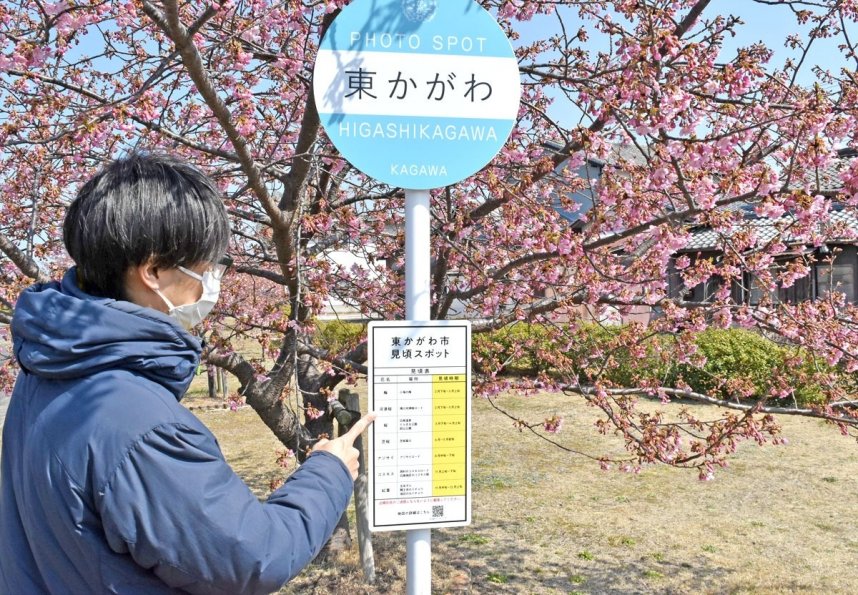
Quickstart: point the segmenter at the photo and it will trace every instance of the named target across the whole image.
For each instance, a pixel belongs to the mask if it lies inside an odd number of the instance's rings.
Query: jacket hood
[[[201,348],[199,341],[175,323],[166,314],[128,302],[90,296],[77,287],[76,272],[72,267],[60,281],[34,285],[22,293],[17,302],[11,326],[15,354],[19,364],[31,374],[58,380],[79,378],[110,369],[120,369],[140,374],[165,387],[179,400],[184,394],[199,363]]]

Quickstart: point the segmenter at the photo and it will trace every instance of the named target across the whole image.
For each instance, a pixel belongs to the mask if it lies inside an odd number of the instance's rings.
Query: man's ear
[[[156,266],[150,258],[142,264],[129,267],[125,274],[124,299],[139,305],[155,309],[167,313],[164,298],[158,296],[165,287],[165,280],[164,269]]]
[[[154,260],[150,258],[142,264],[130,267],[128,274],[127,282],[132,286],[143,287],[153,290],[161,290],[162,280],[159,276],[159,268],[155,265]]]

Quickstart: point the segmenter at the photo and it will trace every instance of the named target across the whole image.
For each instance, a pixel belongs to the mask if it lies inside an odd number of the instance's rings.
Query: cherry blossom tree
[[[794,33],[783,41],[796,57],[779,64],[762,42],[727,52],[725,44],[744,24],[710,0],[482,0],[514,42],[524,85],[520,113],[511,137],[494,161],[471,179],[433,192],[432,318],[468,315],[478,335],[528,321],[547,329],[546,371],[529,378],[505,378],[500,361],[480,357],[477,391],[488,398],[504,390],[563,389],[588,400],[605,415],[600,431],[620,434],[628,449],[627,469],[654,462],[698,468],[704,478],[743,440],[781,441],[774,413],[819,416],[848,434],[858,422],[851,396],[834,374],[858,371],[858,331],[855,305],[836,290],[799,304],[745,300],[748,273],[766,294],[809,276],[820,247],[833,241],[854,246],[854,232],[845,223],[858,206],[858,162],[838,159],[838,149],[857,145],[856,0],[748,0],[751,5],[795,16]],[[180,3],[175,0],[6,0],[0,4],[0,230],[2,323],[10,320],[17,294],[30,283],[56,277],[70,264],[61,247],[60,221],[77,186],[105,161],[135,147],[178,152],[210,172],[221,186],[232,221],[234,267],[215,315],[205,323],[208,361],[229,370],[241,383],[239,393],[283,443],[299,452],[311,437],[332,430],[326,406],[336,385],[366,373],[366,344],[358,339],[332,352],[319,343],[317,316],[331,297],[352,304],[367,319],[403,317],[403,192],[368,179],[349,165],[326,138],[314,106],[311,73],[318,41],[346,2],[243,0]],[[703,365],[694,337],[705,328],[750,328],[794,345],[823,364],[812,374],[824,397],[814,407],[791,407],[789,377],[772,377],[765,391],[726,398],[641,374],[622,386],[608,374],[622,364],[617,352]],[[581,354],[591,321],[635,311],[650,312],[648,324],[633,322],[616,330],[608,343]],[[691,399],[716,405],[705,418],[639,407],[644,397]],[[838,42],[844,67],[814,70],[806,59],[815,43]],[[717,235],[719,258],[700,258],[686,250],[701,227]],[[777,222],[778,236],[768,239],[741,225],[749,211]],[[694,301],[671,280],[689,289],[717,278],[720,284],[711,299]],[[359,254],[367,265],[345,268],[329,258],[335,250]],[[518,427],[555,433],[563,420],[557,417],[535,423],[516,419]],[[546,35],[533,41],[519,37],[524,25],[537,18]],[[597,181],[579,173],[593,159],[605,165]],[[11,359],[3,370],[6,387],[15,377]]]

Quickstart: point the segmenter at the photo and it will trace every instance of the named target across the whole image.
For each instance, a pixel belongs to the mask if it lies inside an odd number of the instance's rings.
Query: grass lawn
[[[510,421],[481,400],[473,401],[473,526],[433,531],[433,593],[858,593],[858,574],[853,570],[858,553],[858,535],[848,520],[855,516],[858,487],[858,445],[817,420],[781,419],[789,444],[779,447],[744,445],[712,482],[698,482],[696,472],[651,466],[639,475],[600,470],[598,464],[583,457],[567,454],[534,436],[513,430]],[[378,578],[375,586],[363,585],[355,543],[352,551],[313,564],[286,587],[282,593],[405,593],[405,533],[379,533],[373,537]],[[234,412],[220,410],[197,413],[217,436],[228,460],[261,498],[269,492],[269,483],[284,473],[275,463],[279,444],[250,408]],[[557,412],[567,418],[556,439],[568,447],[598,455],[619,450],[615,439],[599,436],[592,427],[597,413],[576,398],[550,394],[525,398],[508,396],[498,399],[503,407],[534,421]]]

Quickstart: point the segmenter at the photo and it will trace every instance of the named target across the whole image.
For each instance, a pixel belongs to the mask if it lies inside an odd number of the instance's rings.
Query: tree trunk
[[[225,401],[229,396],[228,383],[228,377],[226,372],[227,371],[221,368],[218,368],[218,372],[220,381],[219,383],[222,397]]]
[[[350,528],[346,509],[342,514],[332,535],[325,549],[330,553],[341,552],[350,548],[352,543]],[[338,435],[341,436],[347,432],[350,426],[338,423]],[[340,392],[340,401],[344,401],[344,396],[348,395],[348,389],[342,389]],[[356,420],[351,420],[352,423]]]
[[[206,372],[208,384],[208,395],[210,399],[217,399],[216,374],[216,367],[209,363],[206,367]]]
[[[362,443],[362,436],[358,436],[353,445],[358,451],[358,458],[360,466],[359,474],[354,484],[354,492],[356,527],[356,531],[359,548],[360,557],[366,583],[371,584],[375,583],[375,568],[372,536],[369,528],[368,509],[369,505],[367,492],[368,486],[366,460]],[[339,392],[339,399],[348,410],[360,412],[359,396],[355,393],[344,389]]]

